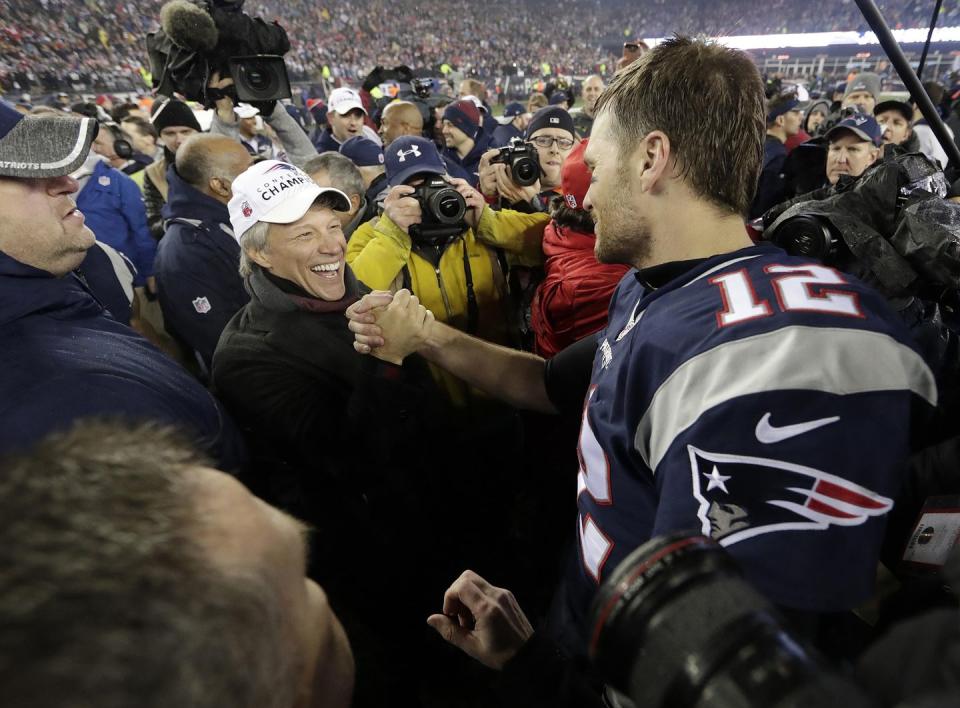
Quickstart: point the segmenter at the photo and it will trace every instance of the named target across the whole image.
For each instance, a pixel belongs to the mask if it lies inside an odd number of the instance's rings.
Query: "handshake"
[[[402,289],[395,294],[382,291],[374,291],[349,307],[346,312],[349,322],[349,328],[355,335],[354,347],[360,354],[371,354],[380,359],[400,366],[405,357],[427,345],[435,322],[433,313],[420,304],[419,299],[408,290]]]

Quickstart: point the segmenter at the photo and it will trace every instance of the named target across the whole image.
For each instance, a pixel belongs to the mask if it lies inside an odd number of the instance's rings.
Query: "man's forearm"
[[[419,353],[429,361],[448,371],[469,384],[515,407],[549,413],[557,413],[547,394],[544,379],[545,360],[535,355],[493,344],[466,334],[445,324],[433,322],[427,344]]]

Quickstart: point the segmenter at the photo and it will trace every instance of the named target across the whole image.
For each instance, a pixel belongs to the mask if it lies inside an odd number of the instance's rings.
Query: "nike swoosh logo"
[[[758,441],[765,444],[773,444],[811,431],[838,421],[840,417],[836,416],[780,427],[776,427],[770,424],[771,413],[766,413],[757,424],[755,434]]]

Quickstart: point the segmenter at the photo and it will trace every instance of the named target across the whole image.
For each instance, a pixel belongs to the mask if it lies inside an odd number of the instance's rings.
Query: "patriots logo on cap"
[[[862,116],[858,116],[854,117],[854,121],[856,125],[861,125],[865,123],[867,121],[868,117],[864,115],[860,115]]]
[[[289,164],[281,162],[271,167],[263,173],[266,174],[277,171],[296,171],[297,168]]]
[[[253,211],[248,201],[244,201],[241,205],[241,210],[244,217],[249,217],[252,215]]]
[[[418,145],[414,144],[410,150],[406,150],[400,149],[397,150],[398,162],[405,162],[407,155],[413,155],[413,157],[417,158],[421,157],[421,152]]]
[[[693,495],[699,503],[697,515],[702,525],[701,532],[726,546],[760,535],[781,531],[824,530],[831,526],[857,526],[890,511],[894,501],[871,490],[837,476],[813,468],[773,459],[707,452],[688,445],[691,468]]]

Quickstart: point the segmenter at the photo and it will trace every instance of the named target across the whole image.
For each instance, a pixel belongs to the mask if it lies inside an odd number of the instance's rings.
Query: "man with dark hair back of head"
[[[655,536],[695,529],[722,544],[757,590],[811,629],[824,629],[836,613],[855,608],[872,594],[887,513],[891,510],[910,448],[914,406],[925,416],[937,400],[937,383],[906,327],[878,293],[848,275],[811,260],[792,257],[770,243],[753,244],[744,225],[762,163],[765,122],[764,88],[755,64],[746,54],[709,41],[677,37],[665,40],[619,73],[598,100],[594,127],[583,158],[593,175],[583,206],[594,215],[597,260],[632,266],[610,302],[608,326],[597,340],[587,338],[548,361],[495,347],[435,322],[425,325],[420,354],[491,394],[539,411],[562,411],[581,418],[576,564],[571,563],[562,594],[564,625],[553,629],[575,656],[586,654],[591,604],[599,588],[630,553]],[[533,632],[509,595],[468,571],[455,581],[428,622],[448,640],[491,667],[524,672],[524,661],[510,662]],[[361,351],[413,335],[377,325],[371,311],[388,297],[372,294],[350,312]],[[528,691],[571,704],[569,686],[553,669],[536,674],[549,678]],[[535,634],[527,658],[542,656],[543,638]]]
[[[787,182],[784,172],[784,164],[788,156],[786,145],[787,140],[800,132],[803,118],[803,114],[799,107],[799,102],[794,94],[783,94],[772,99],[767,107],[766,121],[767,133],[764,145],[763,164],[756,193],[749,214],[750,219],[758,217],[787,197]]]
[[[121,129],[131,144],[135,151],[148,156],[154,160],[159,159],[162,155],[162,150],[158,143],[158,134],[152,123],[146,119],[131,115],[124,119],[120,124]]]
[[[135,428],[88,422],[42,441],[28,453],[0,462],[0,528],[5,539],[0,557],[4,570],[0,583],[0,680],[7,704],[36,708],[94,705],[104,708],[217,708],[347,708],[352,691],[353,661],[345,634],[319,586],[305,577],[306,533],[301,523],[256,499],[236,480],[214,469],[183,437],[169,429],[147,425]]]
[[[0,365],[9,375],[0,378],[0,454],[23,448],[52,431],[65,429],[81,418],[104,417],[125,421],[156,421],[177,426],[198,441],[226,471],[235,471],[243,462],[243,444],[235,427],[208,391],[174,361],[111,316],[73,272],[95,241],[73,199],[79,184],[69,175],[84,162],[98,125],[89,118],[24,116],[0,103],[0,340]]]
[[[350,210],[336,212],[341,222],[345,238],[348,240],[360,225],[377,216],[377,204],[367,199],[363,177],[356,165],[347,156],[334,152],[326,152],[312,158],[304,166],[304,170],[319,187],[337,189],[344,193],[350,201]]]
[[[175,166],[167,172],[169,188],[167,202],[162,211],[167,227],[157,249],[156,268],[159,301],[167,328],[194,353],[207,371],[220,335],[230,318],[250,300],[238,274],[240,251],[231,231],[227,206],[232,195],[231,184],[253,161],[246,147],[229,137],[199,133],[190,138],[178,150]]]

